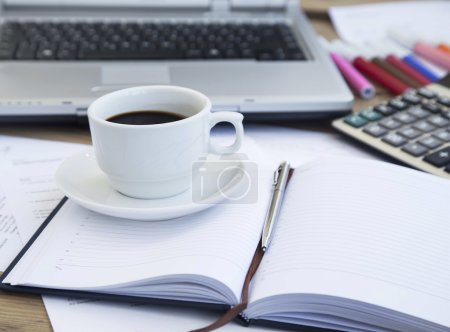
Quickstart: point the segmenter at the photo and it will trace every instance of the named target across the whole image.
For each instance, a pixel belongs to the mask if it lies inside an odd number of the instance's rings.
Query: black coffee
[[[142,111],[135,111],[116,115],[107,119],[107,121],[120,124],[135,125],[151,125],[168,123],[178,121],[186,118],[179,114],[162,111],[154,110],[144,110]]]

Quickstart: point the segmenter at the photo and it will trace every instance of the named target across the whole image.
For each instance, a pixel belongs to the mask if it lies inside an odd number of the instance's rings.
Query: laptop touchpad
[[[95,93],[107,90],[112,90],[129,86],[144,85],[151,85],[160,84],[165,85],[170,84],[170,70],[168,66],[164,66],[158,65],[159,66],[143,65],[124,65],[114,66],[109,65],[101,67],[101,86],[92,87],[91,91]]]

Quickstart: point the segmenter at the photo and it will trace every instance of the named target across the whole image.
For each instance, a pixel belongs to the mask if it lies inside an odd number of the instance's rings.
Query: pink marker
[[[449,71],[450,69],[450,55],[426,43],[420,41],[418,42],[412,40],[410,36],[400,32],[396,31],[391,31],[390,35],[393,39],[402,44],[424,58],[435,64],[440,67]]]
[[[414,52],[418,54],[439,66],[445,69],[450,71],[450,55],[432,46],[422,42],[415,43],[413,48]]]
[[[352,88],[359,94],[361,98],[366,99],[372,99],[375,95],[375,87],[355,68],[353,66],[349,61],[339,54],[337,52],[331,51],[332,47],[326,40],[322,39],[322,42],[325,46],[330,52],[330,56],[346,80]]]

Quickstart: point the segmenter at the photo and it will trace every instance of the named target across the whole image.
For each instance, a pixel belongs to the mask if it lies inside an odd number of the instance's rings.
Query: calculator
[[[345,117],[333,121],[332,126],[342,133],[351,137],[414,168],[450,179],[450,73],[438,82],[416,90],[410,90],[403,95],[369,108],[366,108]]]

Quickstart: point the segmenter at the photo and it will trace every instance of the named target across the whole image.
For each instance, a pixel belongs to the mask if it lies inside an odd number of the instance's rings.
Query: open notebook
[[[294,327],[304,325],[327,329],[351,331],[450,331],[450,203],[450,181],[401,167],[373,161],[342,159],[332,159],[313,162],[296,169],[287,188],[283,207],[273,240],[253,280],[249,306],[240,316],[249,323]],[[257,204],[224,204],[191,216],[160,222],[139,222],[103,216],[86,210],[69,201],[64,201],[39,231],[2,277],[2,288],[8,290],[136,300],[141,300],[225,308],[239,303],[244,278],[259,240],[270,195],[270,178],[261,181],[260,197]]]

